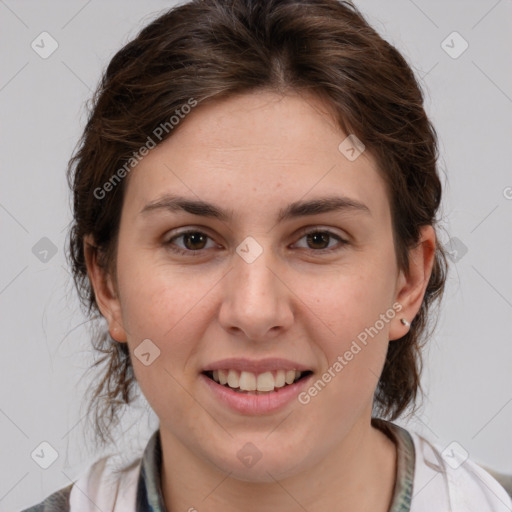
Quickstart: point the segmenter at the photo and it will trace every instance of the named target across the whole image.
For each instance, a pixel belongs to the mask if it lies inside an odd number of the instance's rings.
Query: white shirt
[[[411,432],[389,421],[372,418],[372,425],[380,429],[394,441],[397,447],[397,472],[392,504],[388,512],[512,512],[512,498],[496,479],[467,457],[462,447],[453,443],[446,449],[431,442],[415,432]],[[116,456],[104,457],[91,466],[71,485],[54,493],[43,502],[22,512],[123,512],[166,512],[160,485],[162,457],[159,429],[151,437],[141,458],[124,467],[116,461]]]

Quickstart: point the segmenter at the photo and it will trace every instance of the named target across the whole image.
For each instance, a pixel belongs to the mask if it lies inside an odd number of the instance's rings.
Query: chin
[[[226,458],[221,460],[215,459],[211,459],[212,464],[219,469],[230,475],[230,478],[246,482],[255,483],[274,483],[278,480],[282,480],[287,478],[292,477],[301,472],[305,460],[298,457],[291,457],[288,449],[286,452],[282,449],[273,449],[267,444],[266,448],[259,450],[251,443],[247,443],[232,456],[232,453],[228,453]],[[294,454],[298,455],[297,449]]]

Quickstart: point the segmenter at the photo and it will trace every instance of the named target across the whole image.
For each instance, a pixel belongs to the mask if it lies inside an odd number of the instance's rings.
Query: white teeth
[[[279,387],[283,387],[285,384],[285,371],[283,370],[279,370],[276,372],[275,381],[275,386],[279,388]]]
[[[302,372],[297,370],[278,370],[274,372],[267,371],[258,375],[251,372],[245,371],[239,372],[233,369],[227,370],[218,369],[212,372],[213,381],[214,380],[222,385],[227,385],[231,388],[249,392],[270,392],[283,387],[287,384],[290,385],[301,377]]]
[[[228,385],[233,388],[238,388],[239,386],[239,375],[237,371],[233,370],[229,370],[227,380]]]
[[[257,381],[256,377],[253,373],[242,371],[240,375],[239,384],[240,389],[247,391],[255,391],[257,388]],[[259,390],[259,385],[258,388]]]
[[[227,372],[223,370],[218,370],[218,382],[223,385],[227,384],[228,381],[227,376]],[[215,381],[215,374],[214,376],[213,375]]]
[[[257,378],[257,391],[273,391],[275,386],[275,381],[274,377],[271,372],[267,372],[260,374]]]
[[[291,384],[294,382],[295,378],[295,370],[288,370],[290,371],[286,371],[285,377],[285,381],[287,384]]]

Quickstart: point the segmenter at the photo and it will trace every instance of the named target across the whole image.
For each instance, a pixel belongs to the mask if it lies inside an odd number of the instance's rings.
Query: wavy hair
[[[408,251],[419,243],[420,228],[425,225],[436,226],[442,188],[437,169],[438,150],[437,135],[424,110],[422,92],[413,72],[401,54],[375,31],[352,3],[334,0],[194,0],[170,9],[143,28],[137,36],[116,53],[105,70],[91,103],[85,129],[68,166],[67,175],[73,198],[73,221],[69,232],[68,257],[75,285],[86,314],[96,322],[101,316],[86,269],[83,236],[93,235],[98,261],[102,267],[115,276],[117,237],[127,178],[123,180],[100,200],[93,191],[104,185],[116,171],[126,165],[152,132],[192,98],[201,103],[259,90],[315,94],[330,106],[340,130],[357,136],[376,159],[385,183],[391,210],[394,243],[398,268],[408,273]],[[437,241],[434,265],[421,307],[408,332],[402,338],[390,342],[385,364],[375,392],[374,409],[376,414],[394,420],[410,406],[416,406],[422,367],[421,348],[430,335],[431,306],[442,297],[448,268],[443,246]],[[92,342],[99,356],[93,366],[103,365],[101,377],[95,381],[87,415],[93,413],[97,440],[104,443],[111,439],[110,430],[118,421],[121,408],[131,403],[137,386],[127,344],[115,342],[98,322]],[[161,140],[173,135],[170,129]]]

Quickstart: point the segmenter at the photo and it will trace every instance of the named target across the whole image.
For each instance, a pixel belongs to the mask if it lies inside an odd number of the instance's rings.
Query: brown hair
[[[423,108],[423,95],[411,69],[397,50],[380,37],[351,3],[331,0],[194,0],[186,4],[172,8],[141,30],[137,37],[115,54],[101,79],[85,129],[76,151],[69,163],[68,180],[73,192],[74,220],[69,236],[69,258],[80,299],[89,316],[100,313],[86,270],[83,241],[86,234],[93,235],[99,263],[115,277],[117,237],[126,179],[120,180],[99,198],[97,193],[133,156],[147,141],[150,134],[192,98],[201,102],[264,89],[279,92],[307,92],[327,101],[342,131],[357,136],[376,159],[386,184],[391,209],[397,266],[408,272],[408,251],[418,243],[420,226],[437,224],[436,214],[441,200],[442,187],[437,172],[437,135]],[[386,362],[375,393],[374,412],[393,421],[411,404],[415,405],[422,367],[421,346],[429,336],[429,307],[443,295],[447,271],[447,263],[443,247],[437,242],[434,266],[422,305],[407,334],[398,340],[390,342]],[[110,428],[118,422],[119,409],[133,400],[136,383],[127,344],[113,341],[106,329],[98,325],[92,344],[103,355],[92,367],[107,362],[89,403],[88,415],[94,410],[97,439],[104,443],[110,436]],[[173,134],[169,128],[161,140]]]

